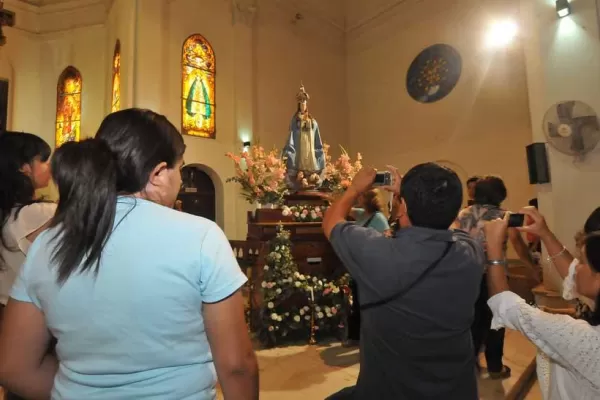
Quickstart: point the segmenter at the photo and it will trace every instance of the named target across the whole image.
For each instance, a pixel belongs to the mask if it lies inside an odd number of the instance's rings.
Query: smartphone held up
[[[520,213],[510,213],[509,216],[508,223],[508,227],[510,228],[523,227],[525,223],[525,215]]]
[[[383,172],[377,172],[373,182],[373,186],[375,187],[390,186],[393,184],[393,177],[391,172],[387,171]]]

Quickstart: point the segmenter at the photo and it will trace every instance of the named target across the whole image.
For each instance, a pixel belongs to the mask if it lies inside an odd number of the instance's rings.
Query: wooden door
[[[191,214],[203,217],[213,221],[216,221],[216,204],[215,187],[213,182],[209,175],[198,167],[192,165],[184,167],[182,171],[182,186],[178,198],[182,203],[182,211]]]

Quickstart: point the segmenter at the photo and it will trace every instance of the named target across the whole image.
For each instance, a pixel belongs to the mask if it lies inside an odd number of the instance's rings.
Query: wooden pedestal
[[[282,224],[283,229],[289,231],[292,244],[292,255],[297,265],[300,273],[325,278],[329,280],[337,278],[346,272],[344,268],[324,234],[320,222],[308,223],[294,222],[291,216],[283,217],[281,209],[259,209],[254,212],[249,212],[247,218],[248,228],[247,243],[261,244],[254,247],[261,247],[261,254],[257,258],[257,263],[251,272],[251,327],[254,331],[260,322],[258,312],[262,307],[262,297],[261,284],[263,280],[265,258],[269,251],[268,242],[276,236],[278,227]],[[326,199],[309,195],[298,194],[286,199],[286,204],[290,206],[295,205],[326,205]]]

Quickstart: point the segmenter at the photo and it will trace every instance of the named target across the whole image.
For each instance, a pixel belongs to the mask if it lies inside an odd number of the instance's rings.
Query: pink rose
[[[329,288],[327,288],[323,291],[323,295],[329,295],[327,294],[331,293],[331,289]]]
[[[333,306],[330,310],[333,315],[335,315],[337,313],[337,309],[334,307]]]

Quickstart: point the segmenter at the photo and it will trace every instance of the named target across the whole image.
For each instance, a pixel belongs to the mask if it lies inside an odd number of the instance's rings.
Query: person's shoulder
[[[375,214],[375,218],[379,220],[387,221],[388,220],[384,213],[380,211],[377,211]]]
[[[478,240],[474,238],[466,232],[462,230],[454,230],[452,234],[454,242],[460,252],[467,255],[471,257],[478,263],[483,262],[485,257],[484,253],[483,248]]]
[[[374,219],[377,226],[377,227],[385,229],[389,228],[388,218],[381,212],[377,212],[375,215]]]
[[[53,216],[56,211],[57,204],[52,202],[40,201],[24,206],[17,211],[18,218],[36,217],[40,215],[45,215]]]
[[[218,225],[213,221],[202,217],[183,212],[164,206],[148,201],[143,201],[136,204],[135,208],[141,217],[151,219],[167,231],[180,233],[178,236],[185,235],[194,235],[196,240],[215,229],[220,229]]]

